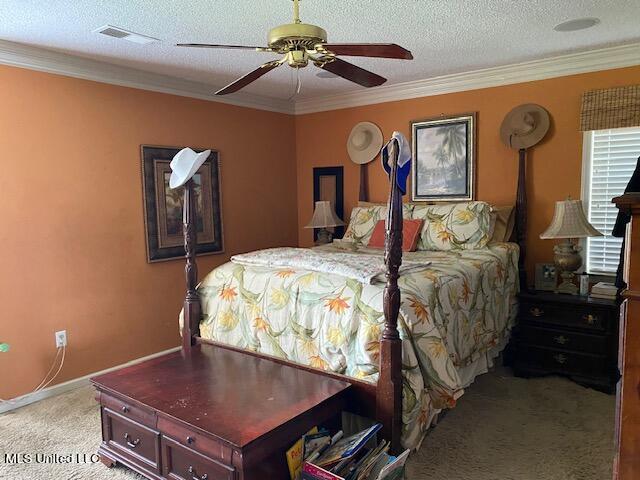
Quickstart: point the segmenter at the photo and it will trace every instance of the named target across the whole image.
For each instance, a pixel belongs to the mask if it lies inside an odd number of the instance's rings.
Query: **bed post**
[[[359,197],[359,201],[367,202],[369,201],[368,190],[368,181],[367,164],[360,164],[360,180]]]
[[[385,245],[386,283],[383,302],[385,323],[380,346],[380,370],[377,388],[377,418],[383,425],[382,436],[391,442],[391,452],[397,454],[401,448],[400,441],[402,422],[402,376],[401,372],[402,358],[401,342],[398,331],[397,325],[400,303],[400,291],[398,287],[399,270],[402,259],[402,195],[397,185],[397,146],[394,145],[390,157],[392,167],[390,178],[390,195],[387,214]]]
[[[523,148],[519,150],[519,166],[516,205],[516,239],[520,249],[519,256],[519,271],[520,291],[528,291],[528,284],[525,261],[526,259],[527,208],[526,179],[526,149]]]
[[[185,254],[186,262],[185,269],[186,285],[187,289],[183,307],[184,307],[184,314],[182,334],[182,346],[184,353],[189,352],[195,343],[195,336],[198,334],[201,315],[201,306],[199,297],[196,290],[198,274],[197,269],[196,258],[197,233],[196,224],[197,220],[196,203],[193,180],[190,179],[184,186],[183,217],[183,227]]]

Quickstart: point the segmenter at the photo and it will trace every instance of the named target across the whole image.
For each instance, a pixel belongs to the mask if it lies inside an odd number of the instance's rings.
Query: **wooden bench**
[[[97,390],[96,397],[101,406],[103,440],[98,453],[107,466],[122,464],[151,479],[198,480],[247,480],[265,478],[276,480],[289,478],[285,452],[294,442],[315,425],[334,423],[346,405],[350,383],[217,346],[203,344],[194,346],[188,355],[176,352],[130,367],[93,378],[92,382]]]

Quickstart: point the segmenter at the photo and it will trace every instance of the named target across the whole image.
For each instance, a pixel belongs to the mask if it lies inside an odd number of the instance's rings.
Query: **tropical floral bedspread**
[[[379,341],[383,324],[383,283],[366,284],[339,275],[295,269],[240,265],[229,262],[213,270],[198,287],[203,309],[201,337],[372,382],[377,382],[378,372]],[[403,443],[407,449],[417,446],[421,440],[434,411],[453,407],[464,390],[457,370],[471,364],[508,336],[516,310],[518,246],[510,243],[498,243],[485,249],[450,252],[421,251],[403,254],[403,259],[412,262],[430,262],[427,268],[401,276],[399,283],[402,295],[399,328],[403,344]],[[360,253],[383,255],[380,250],[360,249]],[[325,246],[320,251],[337,252],[335,247]]]

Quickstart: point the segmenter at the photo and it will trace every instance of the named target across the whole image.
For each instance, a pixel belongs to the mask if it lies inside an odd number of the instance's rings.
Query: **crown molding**
[[[447,75],[364,90],[291,101],[242,93],[224,97],[216,97],[211,94],[214,87],[207,84],[149,72],[8,41],[0,40],[0,64],[24,68],[111,84],[263,110],[298,115],[464,91],[532,81],[609,69],[640,65],[640,43],[631,44],[557,56],[544,59]]]
[[[532,81],[609,69],[640,65],[640,43],[625,45],[562,55],[554,57],[515,64],[435,77],[429,79],[407,82],[352,92],[299,100],[295,102],[295,114],[298,115],[395,101],[464,91]]]
[[[116,65],[104,62],[13,42],[0,40],[0,64],[18,67],[94,81],[151,91],[195,98],[210,101],[238,106],[289,114],[294,114],[293,103],[289,101],[242,93],[229,97],[216,97],[212,95],[213,86],[201,83]]]

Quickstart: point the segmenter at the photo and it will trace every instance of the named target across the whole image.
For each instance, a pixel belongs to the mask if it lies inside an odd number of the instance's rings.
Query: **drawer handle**
[[[132,440],[132,437],[127,433],[124,434],[124,439],[129,447],[133,449],[137,447],[139,445],[140,441],[140,439]]]
[[[198,476],[197,472],[193,466],[189,466],[188,471],[191,476],[192,476],[192,480],[207,480],[208,478],[208,474],[203,474],[202,476]]]
[[[191,436],[187,436],[186,441],[187,444],[191,444],[195,443],[195,438]]]
[[[562,345],[564,345],[568,343],[569,341],[570,340],[566,337],[562,335],[558,335],[560,336],[554,337],[554,341],[559,344]]]
[[[530,309],[530,314],[534,317],[540,317],[544,315],[544,310],[541,309],[537,307],[535,307]]]
[[[594,315],[590,314],[584,314],[582,318],[587,324],[592,325],[598,320],[598,317]]]
[[[122,409],[121,407],[122,412],[126,414],[127,413],[130,411],[128,407],[126,406],[122,406]]]
[[[553,358],[555,359],[557,363],[562,364],[566,363],[566,362],[568,358],[566,355],[562,354],[555,354]]]

